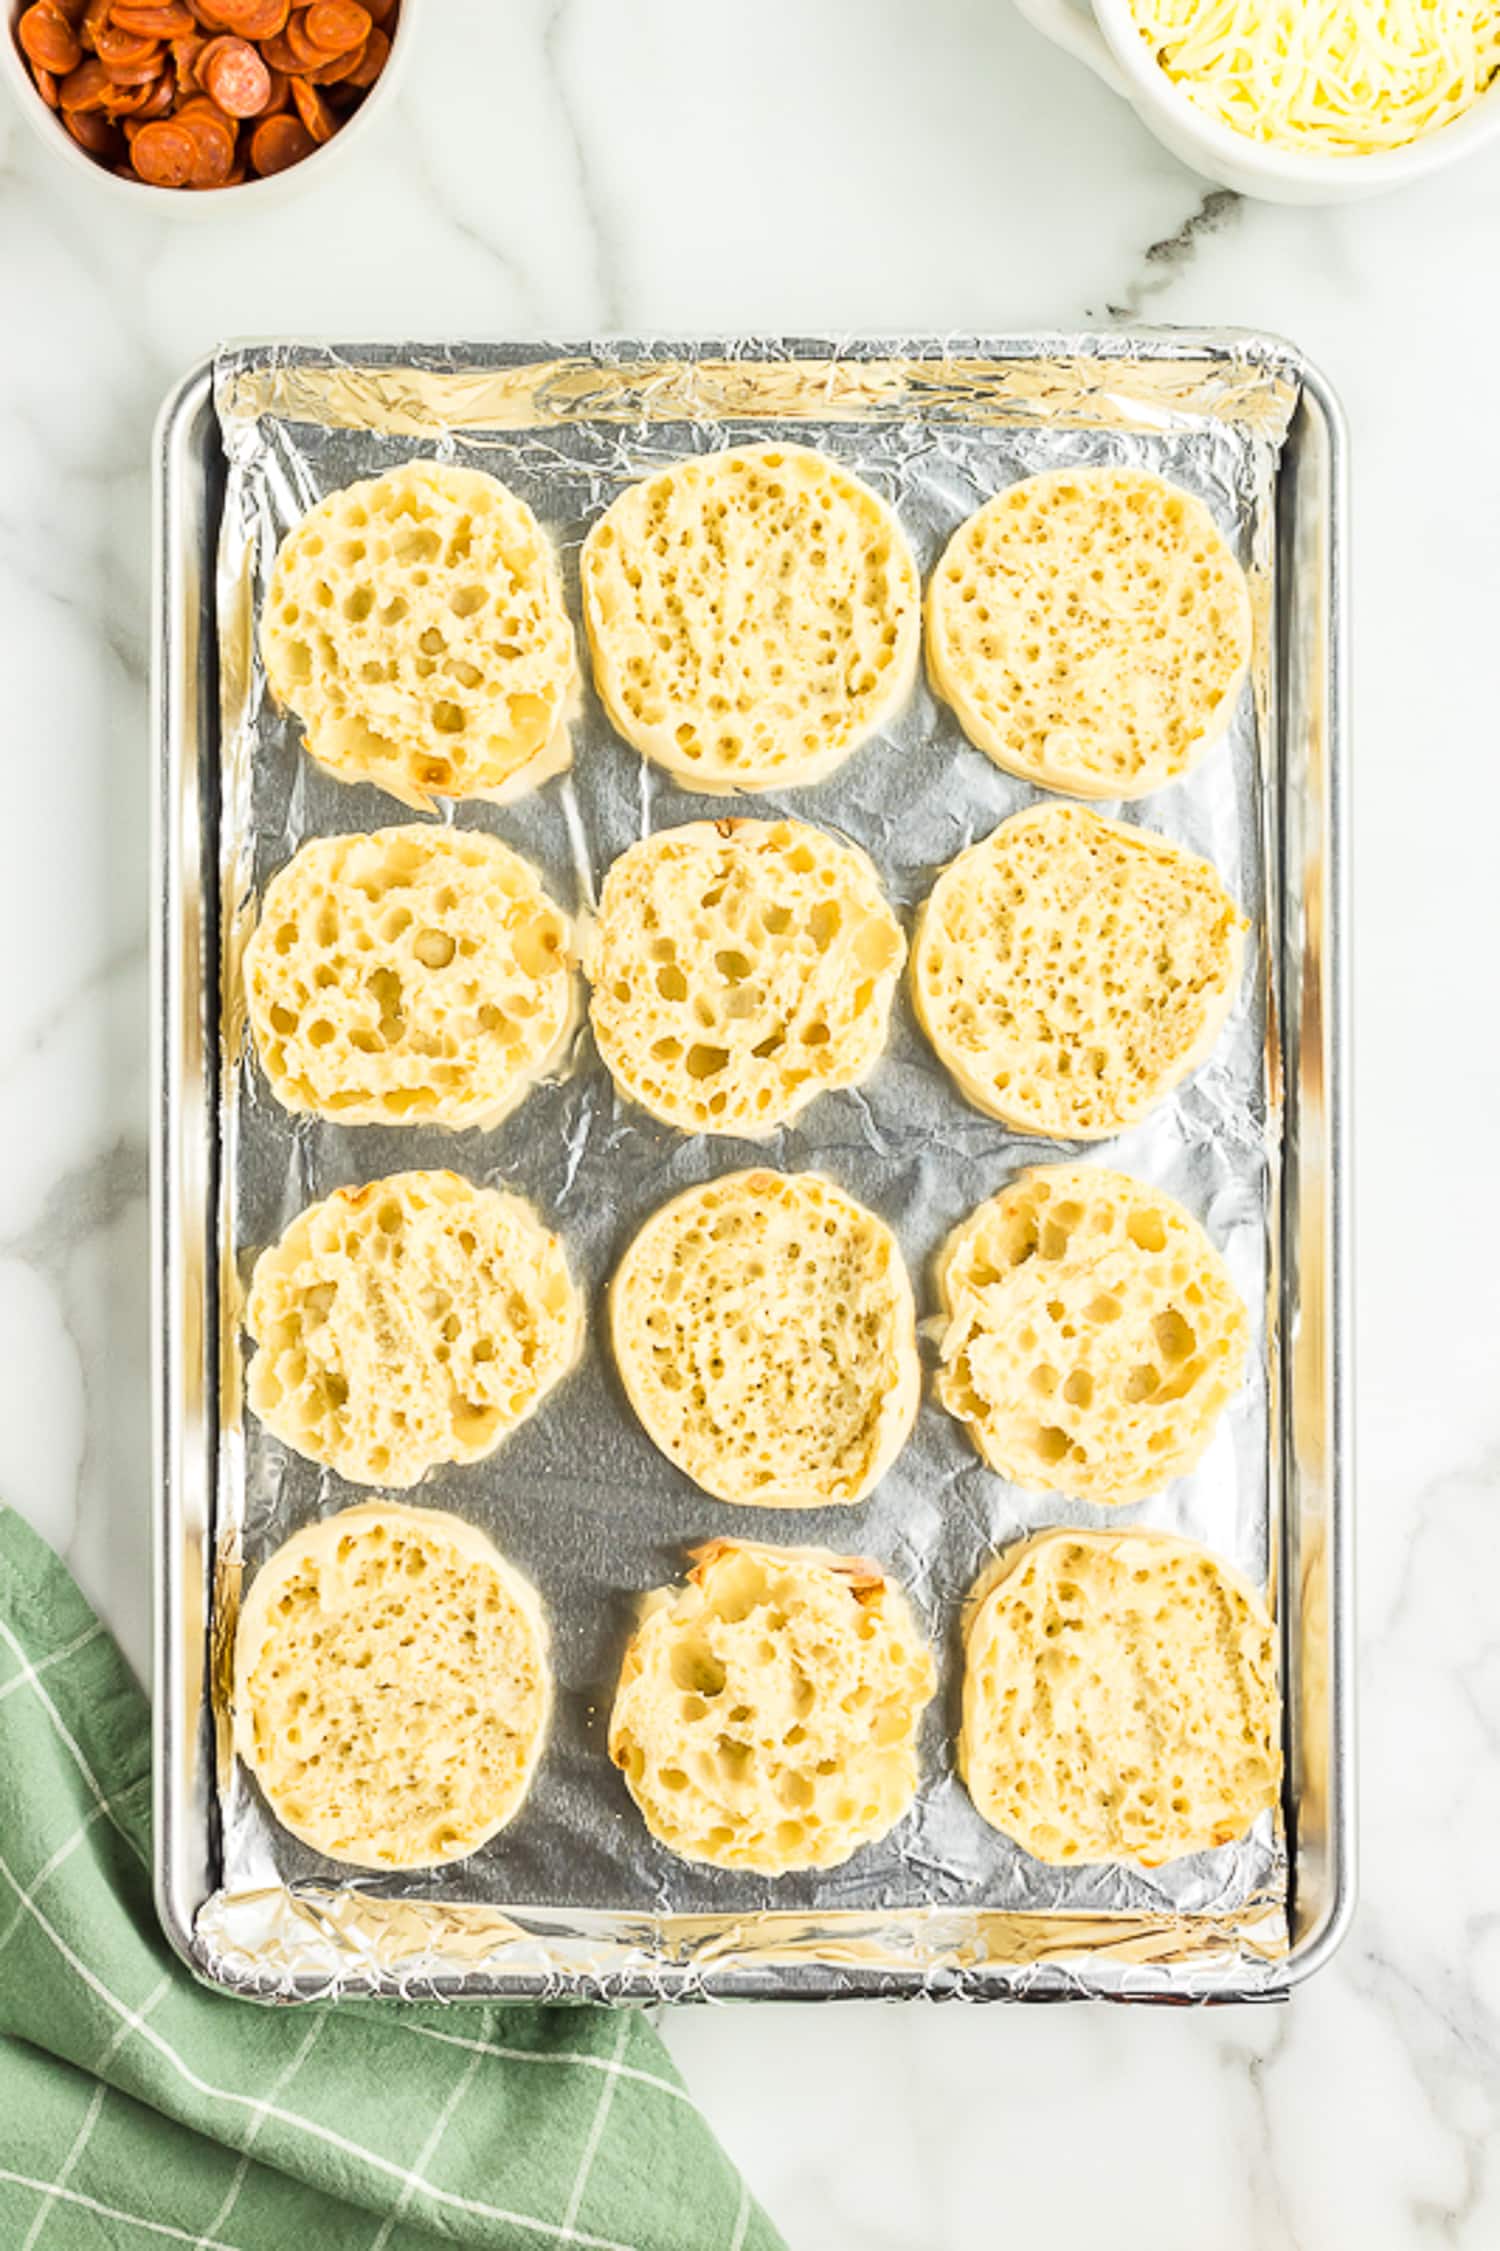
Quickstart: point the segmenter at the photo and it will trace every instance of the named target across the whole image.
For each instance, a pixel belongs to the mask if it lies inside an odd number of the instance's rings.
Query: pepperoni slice
[[[118,129],[110,119],[98,110],[68,110],[63,113],[64,124],[75,141],[91,155],[112,161],[120,155],[123,146]]]
[[[237,143],[231,139],[218,137],[206,130],[201,119],[195,129],[198,151],[198,163],[188,185],[195,190],[217,189],[229,184],[236,165]]]
[[[108,20],[95,27],[93,34],[94,51],[103,63],[123,67],[133,67],[149,60],[158,52],[159,43],[152,37],[122,30]]]
[[[260,43],[263,58],[271,68],[289,76],[295,75],[315,67],[303,62],[284,33],[268,37]]]
[[[313,153],[317,144],[299,118],[285,113],[264,118],[255,128],[250,143],[250,158],[254,171],[263,176],[276,174],[303,160]]]
[[[234,35],[224,35],[210,42],[197,62],[197,77],[218,108],[234,119],[260,115],[267,105],[271,87],[270,71],[258,51],[244,39]]]
[[[364,7],[355,0],[314,0],[306,10],[305,23],[306,36],[313,46],[332,56],[341,55],[362,45],[372,27],[372,19]]]
[[[83,56],[83,50],[72,25],[54,0],[40,0],[40,4],[29,7],[19,18],[17,34],[22,50],[35,69],[47,71],[55,77],[64,76],[79,66]]]
[[[307,12],[306,8],[293,11],[289,18],[285,36],[289,47],[298,58],[299,68],[314,71],[332,58],[328,50],[318,47],[309,37],[306,26]]]
[[[284,32],[291,9],[291,0],[216,0],[217,9],[235,33],[248,40],[261,41]]]
[[[291,102],[290,79],[287,74],[268,64],[267,69],[269,85],[269,93],[261,114],[266,115],[286,110]]]
[[[352,81],[361,66],[368,41],[326,62],[319,69],[306,73],[311,83],[320,86],[332,86]]]
[[[172,56],[179,85],[185,96],[197,86],[196,66],[208,42],[200,35],[189,35],[172,41]]]
[[[190,34],[196,29],[196,20],[184,0],[168,0],[162,5],[126,4],[126,0],[113,0],[109,20],[119,30],[160,39],[171,39]]]
[[[102,59],[102,65],[112,83],[117,86],[128,87],[151,83],[164,67],[166,51],[159,45],[154,44],[146,55],[137,60],[124,62]]]
[[[375,83],[384,68],[390,52],[390,39],[384,30],[377,26],[372,29],[361,53],[357,67],[350,77],[350,85],[360,89],[367,89]]]
[[[187,129],[197,145],[197,162],[187,184],[194,188],[218,187],[224,184],[235,163],[237,141],[235,124],[210,101],[198,99],[178,109],[173,121]]]
[[[155,89],[155,80],[133,84],[113,84],[102,105],[108,115],[117,119],[136,115],[143,110]]]
[[[176,88],[171,71],[164,71],[153,87],[147,90],[147,97],[140,108],[132,114],[137,121],[144,122],[170,113],[176,98]]]
[[[335,120],[323,96],[306,76],[292,78],[291,83],[293,100],[298,114],[314,142],[322,144],[329,140],[336,129]]]
[[[178,118],[166,118],[143,125],[133,138],[131,145],[132,163],[140,177],[153,186],[180,188],[189,184],[199,161],[197,144],[191,131]]]
[[[102,110],[106,92],[112,83],[102,64],[95,57],[88,57],[62,79],[59,89],[60,106],[65,113],[83,113]]]

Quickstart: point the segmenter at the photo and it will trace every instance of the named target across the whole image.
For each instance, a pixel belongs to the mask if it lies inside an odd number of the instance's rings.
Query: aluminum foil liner
[[[325,1862],[278,1827],[220,1735],[221,1890],[201,1912],[198,1935],[218,1976],[264,1992],[503,1990],[549,1996],[866,1991],[888,1969],[895,1989],[943,1993],[1252,1991],[1287,1946],[1287,1859],[1279,1818],[1264,1817],[1243,1842],[1159,1868],[1041,1866],[980,1821],[954,1771],[963,1597],[998,1548],[1050,1525],[1148,1524],[1198,1538],[1259,1582],[1276,1581],[1278,1086],[1275,1068],[1276,786],[1270,655],[1275,462],[1297,399],[1294,373],[1262,342],[1188,362],[1093,338],[1042,358],[958,342],[454,348],[247,346],[220,355],[215,390],[228,464],[218,582],[222,690],[223,1060],[221,1270],[226,1278],[215,1617],[220,1717],[238,1578],[299,1526],[361,1497],[241,1415],[239,1297],[254,1256],[311,1199],[398,1168],[443,1165],[524,1192],[559,1230],[589,1297],[594,1332],[582,1370],[486,1463],[432,1472],[415,1497],[476,1520],[541,1589],[553,1627],[558,1703],[548,1754],[520,1817],[470,1860],[412,1876],[358,1876]],[[863,1089],[826,1095],[767,1143],[680,1136],[621,1101],[583,1031],[566,1068],[491,1134],[341,1126],[287,1116],[269,1095],[244,1038],[237,958],[264,883],[306,837],[412,818],[376,789],[339,784],[306,758],[297,721],[271,701],[252,632],[279,540],[332,489],[422,453],[492,471],[526,499],[557,543],[577,618],[577,551],[590,524],[629,482],[685,454],[774,436],[816,442],[894,502],[926,576],[955,526],[1011,480],[1064,465],[1125,464],[1160,472],[1203,499],[1249,570],[1256,623],[1255,663],[1229,736],[1191,777],[1122,812],[1211,858],[1256,924],[1242,995],[1209,1063],[1141,1126],[1088,1154],[1158,1182],[1199,1215],[1222,1248],[1256,1323],[1249,1377],[1198,1470],[1127,1516],[1019,1491],[982,1466],[965,1432],[928,1397],[907,1449],[865,1506],[813,1515],[730,1509],[700,1493],[656,1452],[630,1413],[604,1344],[601,1291],[626,1242],[646,1215],[690,1183],[754,1162],[825,1170],[893,1224],[929,1315],[932,1256],[948,1228],[1021,1166],[1073,1153],[980,1116],[959,1096],[899,1000],[887,1057]],[[721,1533],[871,1555],[907,1588],[941,1662],[915,1808],[888,1838],[834,1871],[767,1878],[685,1865],[649,1837],[604,1749],[612,1686],[639,1594],[681,1575],[689,1547]],[[898,718],[821,786],[742,801],[745,813],[794,815],[839,830],[869,851],[907,923],[940,867],[1038,794],[975,751],[923,683]],[[444,817],[497,832],[534,862],[570,911],[586,910],[611,859],[644,833],[726,810],[659,773],[614,735],[590,694],[567,775],[502,808],[458,803]]]

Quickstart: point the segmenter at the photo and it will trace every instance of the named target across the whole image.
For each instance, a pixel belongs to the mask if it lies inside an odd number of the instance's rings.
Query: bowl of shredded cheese
[[[1129,100],[1160,140],[1193,168],[1245,194],[1296,204],[1347,200],[1388,189],[1457,159],[1500,131],[1500,0],[1090,0],[1016,0],[1020,11],[1039,29],[1088,63]]]

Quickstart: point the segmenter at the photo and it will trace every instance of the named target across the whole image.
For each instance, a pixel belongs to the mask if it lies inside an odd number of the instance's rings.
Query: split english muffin
[[[313,838],[270,881],[242,965],[248,1014],[260,1062],[276,1099],[288,1110],[352,1124],[436,1123],[456,1128],[493,1128],[562,1059],[577,1017],[572,928],[529,864],[496,837],[416,823],[375,833]]]
[[[959,1770],[982,1817],[1036,1858],[1052,1864],[1129,1861],[1148,1868],[1238,1839],[1277,1801],[1281,1775],[1274,1625],[1261,1595],[1224,1562],[1193,1542],[1160,1532],[1088,1532],[1056,1530],[1027,1541],[1005,1555],[975,1588],[968,1617]]]
[[[412,1171],[341,1190],[304,1210],[255,1263],[245,1321],[257,1348],[248,1372],[247,1403],[265,1426],[299,1453],[332,1468],[351,1482],[408,1489],[440,1462],[478,1462],[530,1415],[578,1361],[583,1345],[585,1311],[560,1243],[520,1196],[479,1187],[450,1171]]]
[[[644,755],[699,791],[713,792],[809,785],[824,778],[892,716],[914,685],[920,657],[920,583],[909,545],[893,511],[880,495],[830,457],[802,445],[762,444],[689,457],[629,487],[593,526],[581,552],[581,589],[596,688],[615,728]]]
[[[955,531],[931,581],[927,599],[927,659],[933,689],[951,705],[965,733],[1001,767],[1042,786],[1089,798],[1136,798],[1182,776],[1226,730],[1250,660],[1251,608],[1245,574],[1201,501],[1158,477],[1130,469],[1049,471],[1009,486]]]
[[[1247,1311],[1223,1260],[1197,1221],[1173,1198],[1133,1177],[1091,1165],[1026,1171],[953,1230],[939,1256],[938,1281],[944,1317],[937,1388],[942,1404],[963,1423],[987,1465],[1026,1489],[1059,1492],[1097,1505],[1124,1506],[1141,1501],[1196,1465],[1244,1375],[1249,1327]]]
[[[421,458],[331,493],[288,532],[277,554],[260,627],[260,646],[272,691],[301,718],[308,753],[339,780],[372,783],[417,810],[431,811],[436,797],[506,800],[566,767],[570,757],[568,722],[579,691],[576,646],[555,557],[529,506],[486,472]]]
[[[698,1551],[685,1586],[652,1594],[627,1650],[610,1720],[609,1749],[651,1833],[680,1858],[772,1875],[837,1865],[890,1830],[912,1804],[918,1780],[916,1742],[921,1716],[935,1689],[935,1668],[902,1593],[874,1565],[825,1553],[717,1541]]]
[[[1135,1123],[1206,1060],[1238,992],[1248,922],[1211,865],[1154,832],[1110,821],[1081,806],[1045,803],[1010,817],[941,872],[919,916],[911,957],[911,983],[917,1015],[940,1059],[971,1103],[1023,1132],[1064,1140],[1104,1139]]]
[[[653,1115],[678,1129],[758,1138],[795,1119],[820,1092],[858,1084],[873,1070],[884,1048],[906,944],[870,861],[858,848],[805,823],[724,819],[657,832],[621,854],[605,877],[586,951],[595,1042],[618,1088]]]
[[[478,1530],[449,1514],[376,1499],[294,1533],[256,1572],[241,1611],[234,1644],[234,1744],[282,1826],[329,1859],[373,1870],[421,1869],[471,1854],[518,1812],[540,1759],[552,1699],[546,1628],[537,1593]]]
[[[911,1288],[896,1240],[882,1220],[821,1175],[756,1170],[727,1175],[684,1193],[650,1217],[629,1246],[610,1285],[609,1310],[613,1350],[630,1402],[652,1442],[703,1489],[722,1501],[783,1509],[853,1504],[867,1497],[910,1435],[919,1402],[920,1374]]]

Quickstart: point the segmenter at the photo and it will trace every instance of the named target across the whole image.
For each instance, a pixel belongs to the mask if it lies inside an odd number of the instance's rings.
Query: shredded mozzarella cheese
[[[1500,69],[1500,0],[1129,0],[1136,25],[1162,68],[1197,105],[1252,140],[1309,153],[1354,157],[1399,148],[1452,122],[1484,94]]]

